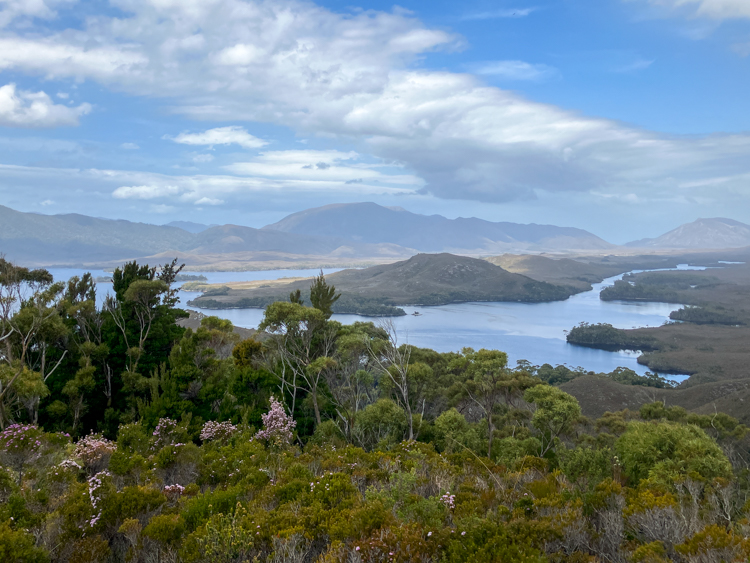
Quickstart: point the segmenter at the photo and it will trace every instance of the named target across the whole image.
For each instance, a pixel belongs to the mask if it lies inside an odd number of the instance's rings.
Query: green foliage
[[[662,484],[669,485],[680,479],[688,478],[709,481],[718,477],[732,478],[732,466],[718,445],[701,429],[693,425],[683,425],[671,422],[642,422],[634,421],[629,423],[627,430],[616,442],[616,450],[626,476],[635,484],[646,478]]]
[[[128,263],[114,272],[114,292],[103,311],[96,308],[95,286],[89,275],[56,285],[45,273],[11,268],[0,259],[0,281],[27,276],[34,298],[4,320],[23,330],[44,318],[26,350],[15,337],[5,340],[8,359],[0,370],[5,395],[0,402],[0,422],[39,420],[39,425],[21,424],[23,439],[6,427],[0,457],[0,552],[9,561],[314,561],[322,563],[441,561],[589,563],[594,560],[651,563],[745,560],[749,483],[744,462],[748,457],[747,428],[723,413],[699,414],[662,403],[645,404],[638,412],[605,413],[596,423],[582,417],[578,401],[555,386],[592,373],[577,369],[522,363],[510,369],[503,351],[467,349],[447,354],[397,343],[388,330],[366,322],[343,325],[328,317],[347,298],[306,308],[298,298],[268,306],[262,326],[267,333],[240,342],[230,321],[206,316],[196,330],[179,328],[173,282],[179,270],[175,261],[159,269]],[[257,437],[272,394],[282,399],[274,408],[287,428],[296,423],[294,441],[280,449]],[[668,387],[663,380],[622,369],[601,376],[629,385]],[[105,444],[106,456],[84,455],[85,448]],[[228,430],[222,440],[209,437],[218,425]]]
[[[481,439],[477,429],[473,427],[466,421],[465,417],[454,408],[452,408],[439,415],[434,423],[435,444],[438,451],[443,451],[447,453],[453,453],[464,449],[468,449],[475,452],[479,450],[481,445]]]
[[[658,348],[658,343],[652,337],[633,335],[622,329],[618,329],[607,323],[591,324],[583,322],[571,329],[565,339],[572,344],[613,351],[622,350],[633,350],[650,351]]]
[[[536,409],[532,416],[531,423],[538,431],[541,444],[539,455],[544,456],[560,436],[571,431],[574,425],[579,419],[581,415],[581,410],[577,400],[572,396],[555,387],[547,386],[536,386],[527,390],[524,395],[524,400],[535,405]]]
[[[728,310],[720,306],[685,306],[675,311],[671,312],[669,316],[672,320],[687,322],[697,324],[738,326],[747,324],[747,317]]]
[[[11,523],[7,521],[0,523],[0,560],[16,563],[46,563],[49,559],[47,552],[43,549],[36,547],[33,536],[24,530],[15,530],[11,527]]]
[[[326,281],[322,269],[319,275],[314,278],[310,288],[310,299],[312,306],[320,311],[324,314],[326,319],[330,318],[333,312],[333,304],[340,298],[341,294],[335,294],[335,286],[329,286]]]
[[[377,447],[384,448],[401,441],[404,437],[407,427],[407,422],[405,412],[396,403],[389,399],[382,399],[364,409],[357,414],[354,430],[354,435],[357,443],[363,447],[370,449]]]

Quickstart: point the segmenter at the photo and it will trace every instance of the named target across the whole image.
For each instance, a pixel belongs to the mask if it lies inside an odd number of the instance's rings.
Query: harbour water
[[[441,352],[458,351],[463,347],[500,349],[508,353],[511,365],[522,358],[536,365],[547,363],[554,365],[562,364],[599,372],[608,372],[618,367],[625,367],[642,374],[649,370],[637,363],[638,352],[612,352],[571,345],[565,341],[566,332],[579,323],[609,323],[618,328],[652,327],[662,325],[680,305],[661,303],[608,302],[599,299],[600,291],[623,277],[619,275],[605,280],[586,292],[575,295],[566,300],[546,303],[506,303],[498,302],[466,303],[427,307],[403,307],[408,316],[394,318],[400,340],[421,347],[428,347]],[[285,277],[309,277],[317,274],[319,270],[273,270],[244,272],[199,272],[211,283],[277,279]],[[263,311],[259,309],[221,309],[202,312],[231,320],[237,326],[254,329],[262,319]],[[74,275],[81,275],[84,271],[75,269],[50,269],[57,280],[65,280]],[[369,317],[336,314],[333,318],[343,323],[379,320]],[[188,309],[187,302],[197,297],[198,293],[180,291],[181,306]],[[111,283],[98,282],[98,297],[100,301],[111,289]],[[109,275],[102,271],[91,271],[95,277]],[[687,376],[667,376],[680,381]],[[337,270],[327,269],[326,274]]]

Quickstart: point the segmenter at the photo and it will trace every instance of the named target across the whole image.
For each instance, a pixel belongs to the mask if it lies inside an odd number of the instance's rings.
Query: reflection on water
[[[547,303],[467,303],[428,307],[403,307],[409,315],[394,320],[401,341],[422,347],[428,347],[441,352],[458,351],[463,347],[500,349],[507,352],[511,363],[524,359],[538,365],[543,363],[560,364],[601,372],[609,372],[621,365],[642,374],[649,370],[637,363],[638,352],[611,352],[570,345],[565,341],[566,331],[581,322],[596,323],[609,323],[618,328],[653,327],[662,325],[679,305],[660,303],[605,302],[599,299],[599,291],[622,278],[621,274],[594,285],[592,290],[571,297],[567,300]],[[319,270],[281,270],[246,272],[198,272],[208,278],[208,283],[217,283],[314,276]],[[237,327],[256,328],[262,318],[264,312],[259,309],[222,309],[203,312],[231,320]],[[65,280],[74,275],[81,275],[82,269],[50,269],[56,280]],[[378,320],[370,317],[336,314],[333,318],[343,323]],[[100,302],[111,289],[111,283],[98,283],[98,296]],[[179,296],[183,307],[198,294],[180,291]],[[91,271],[95,277],[108,275],[102,271]],[[685,376],[669,376],[682,381]],[[324,269],[327,275],[337,269]],[[683,266],[678,269],[703,269]]]

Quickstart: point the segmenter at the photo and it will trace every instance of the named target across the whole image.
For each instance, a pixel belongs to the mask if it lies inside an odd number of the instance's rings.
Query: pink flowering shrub
[[[93,516],[87,523],[89,527],[93,528],[102,516],[102,509],[101,505],[102,499],[102,490],[104,483],[104,478],[110,477],[109,472],[105,471],[97,473],[88,480],[89,497],[93,508]]]
[[[22,482],[24,467],[42,456],[44,432],[35,425],[28,425],[12,424],[0,433],[0,461],[18,473],[18,484]]]
[[[164,487],[163,491],[165,495],[170,502],[176,502],[184,493],[185,489],[186,488],[179,484],[175,484],[173,485],[168,485]]]
[[[220,441],[224,442],[228,440],[237,432],[238,428],[229,421],[221,422],[209,421],[204,424],[200,435],[200,439],[205,442],[208,441]]]
[[[98,434],[91,434],[79,440],[75,447],[74,456],[80,460],[88,473],[92,475],[104,470],[108,466],[111,456],[116,450],[116,444]]]
[[[440,499],[441,501],[449,510],[453,510],[455,507],[455,495],[452,495],[448,490]]]
[[[160,418],[153,434],[154,441],[151,449],[156,452],[166,446],[175,445],[179,443],[183,443],[188,441],[188,437],[184,428],[180,426],[178,422],[169,418]]]
[[[287,445],[291,442],[293,435],[293,430],[296,426],[296,421],[286,414],[283,405],[271,395],[270,402],[271,407],[267,414],[261,415],[264,427],[256,433],[255,438],[269,442],[270,445],[279,446]]]

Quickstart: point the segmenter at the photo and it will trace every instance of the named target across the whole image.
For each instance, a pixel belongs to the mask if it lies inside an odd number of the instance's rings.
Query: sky
[[[376,0],[267,1],[231,0],[0,0],[0,203],[23,212],[72,213],[161,224],[176,220],[261,227],[296,211],[333,203],[370,201],[426,214],[581,227],[617,244],[659,234],[699,217],[726,217],[750,223],[750,0],[405,0],[398,4]]]

